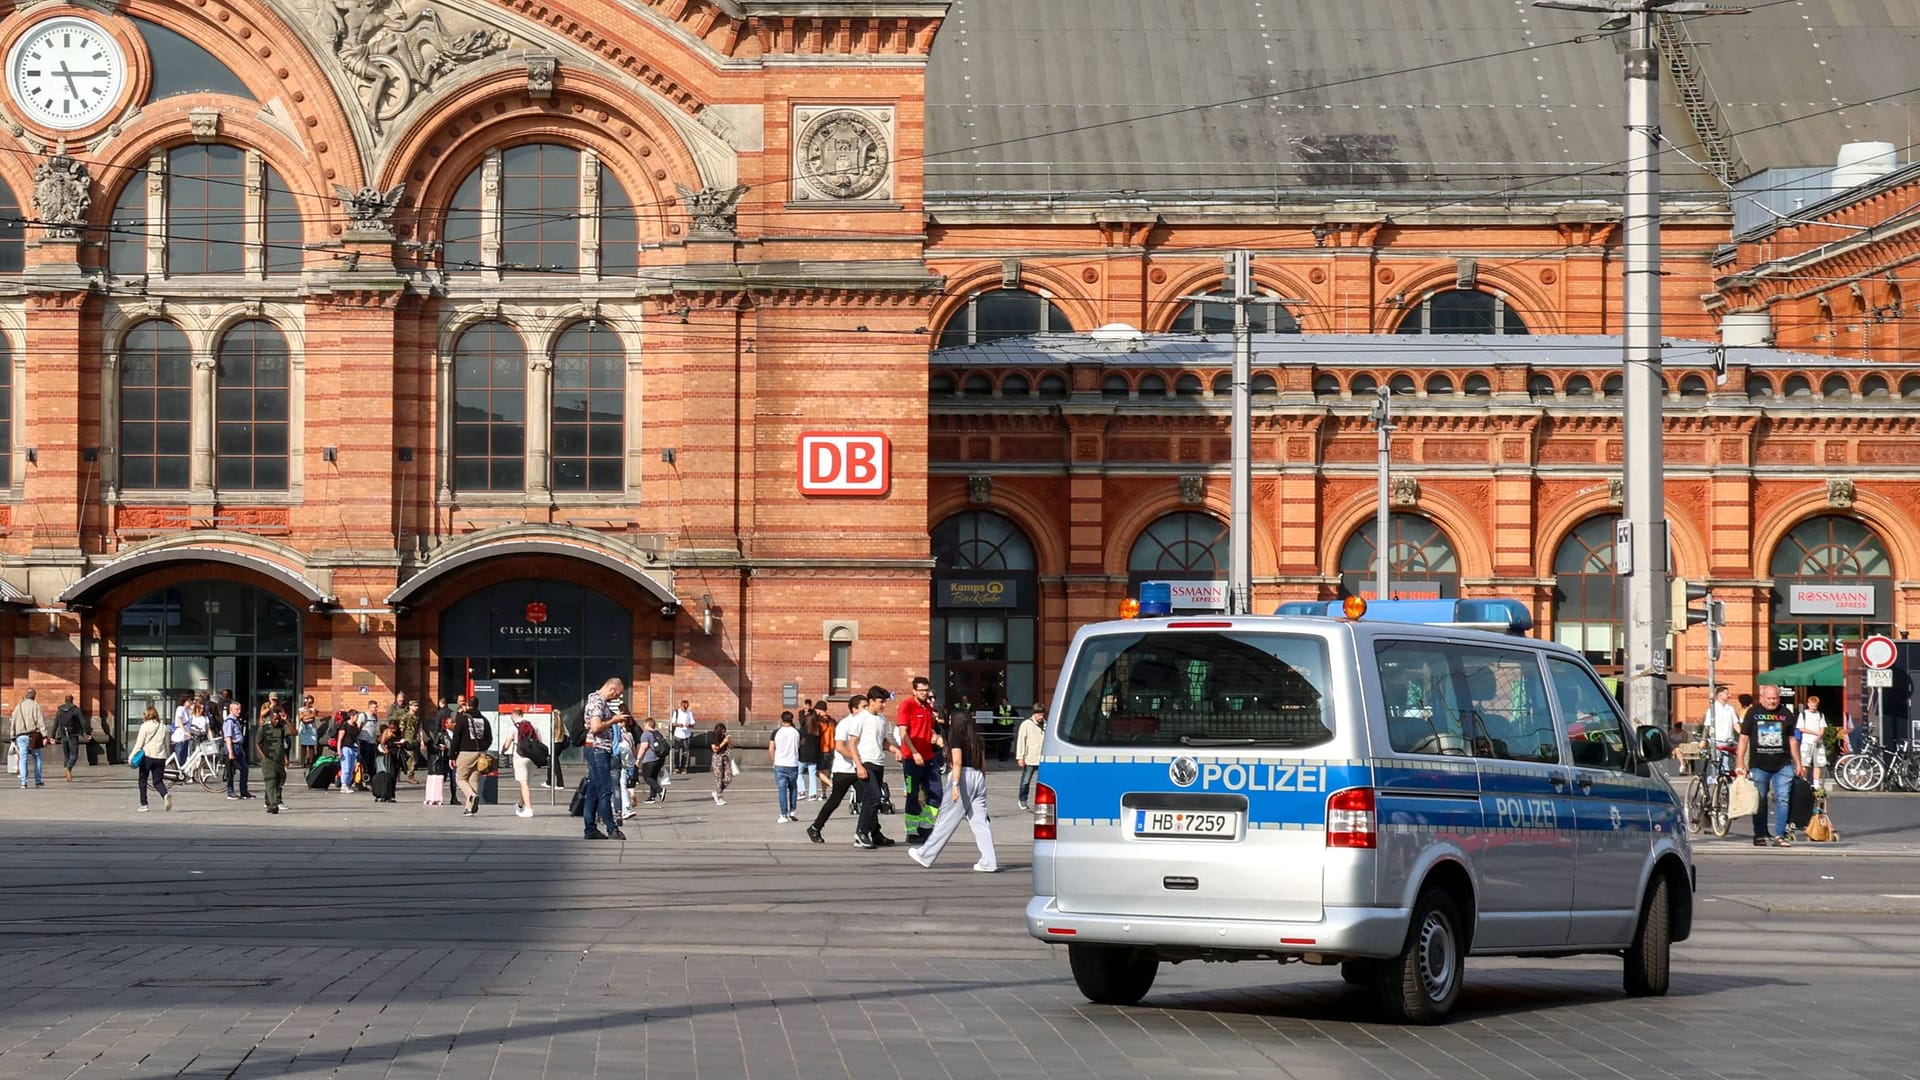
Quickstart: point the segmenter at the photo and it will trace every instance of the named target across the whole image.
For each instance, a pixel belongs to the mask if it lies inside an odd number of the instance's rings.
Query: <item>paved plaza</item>
[[[1334,1077],[1903,1077],[1920,1075],[1913,1039],[1913,990],[1920,978],[1920,829],[1920,800],[1865,796],[1835,799],[1846,840],[1836,847],[1754,852],[1741,835],[1702,846],[1700,918],[1694,939],[1677,949],[1672,995],[1644,1001],[1622,997],[1618,961],[1473,961],[1457,1020],[1439,1029],[1386,1026],[1332,969],[1264,964],[1164,967],[1153,994],[1132,1010],[1088,1005],[1075,991],[1063,957],[1022,933],[1031,849],[1006,771],[993,774],[1002,874],[976,874],[964,835],[937,870],[916,869],[902,851],[853,849],[850,818],[835,819],[825,846],[808,844],[801,825],[777,825],[767,772],[750,770],[717,807],[702,776],[676,783],[665,808],[646,808],[626,843],[586,843],[559,804],[526,821],[497,806],[472,819],[413,800],[379,807],[364,797],[297,791],[285,816],[196,790],[181,792],[173,812],[135,813],[130,772],[102,767],[34,791],[0,785],[0,822],[8,839],[0,920],[0,1077],[381,1078],[793,1077],[1011,1078]]]

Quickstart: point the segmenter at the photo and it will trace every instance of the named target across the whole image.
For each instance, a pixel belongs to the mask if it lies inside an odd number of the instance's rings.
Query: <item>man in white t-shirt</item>
[[[688,700],[682,699],[677,709],[671,711],[669,720],[670,730],[673,743],[673,772],[686,773],[689,762],[688,743],[696,727],[696,720]]]
[[[1797,717],[1796,731],[1800,744],[1800,760],[1810,766],[1810,783],[1815,787],[1820,786],[1821,770],[1826,764],[1824,745],[1824,734],[1827,724],[1824,715],[1820,710],[1820,698],[1811,694]]]
[[[831,785],[829,794],[814,822],[807,828],[807,834],[812,843],[824,843],[822,830],[857,781],[855,745],[866,715],[864,695],[855,694],[847,701],[848,715],[836,723],[834,730],[834,753],[830,771]]]
[[[1708,765],[1703,774],[1709,777],[1718,771],[1730,768],[1730,755],[1737,743],[1740,716],[1734,704],[1730,687],[1723,684],[1715,687],[1715,695],[1706,715],[1704,727],[1711,744],[1703,756]]]
[[[780,718],[780,726],[774,730],[769,740],[768,750],[776,781],[776,790],[779,813],[776,823],[787,823],[795,820],[798,800],[799,768],[801,734],[796,725],[793,711],[782,711]]]
[[[893,695],[885,687],[874,686],[866,693],[866,716],[861,725],[855,747],[858,757],[855,766],[860,805],[855,846],[865,848],[890,847],[896,842],[880,833],[879,808],[885,793],[884,779],[886,755],[889,747],[898,749],[900,745],[893,726],[884,715],[885,706]]]

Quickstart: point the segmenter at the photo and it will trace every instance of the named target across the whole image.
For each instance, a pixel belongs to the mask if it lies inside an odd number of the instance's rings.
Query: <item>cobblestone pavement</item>
[[[939,869],[921,872],[898,853],[853,850],[845,818],[831,824],[828,846],[809,845],[799,826],[776,826],[765,775],[748,774],[727,805],[682,796],[642,816],[628,844],[587,844],[557,806],[526,822],[496,807],[471,820],[445,809],[301,792],[280,818],[197,791],[180,794],[175,811],[135,814],[125,778],[94,769],[79,783],[24,792],[0,786],[0,825],[8,839],[0,913],[0,1076],[520,1078],[655,1077],[1165,1078],[1170,1077],[1902,1077],[1920,1075],[1911,1044],[1912,989],[1920,978],[1920,859],[1901,852],[1914,837],[1891,826],[1872,848],[1760,852],[1717,844],[1701,856],[1702,912],[1695,939],[1678,948],[1673,993],[1663,1000],[1622,997],[1618,960],[1472,961],[1459,1018],[1437,1030],[1385,1026],[1331,969],[1261,965],[1165,967],[1153,995],[1133,1010],[1090,1006],[1075,992],[1063,959],[1021,933],[1030,850],[1004,774],[995,777],[1002,874],[974,874],[965,838]]]

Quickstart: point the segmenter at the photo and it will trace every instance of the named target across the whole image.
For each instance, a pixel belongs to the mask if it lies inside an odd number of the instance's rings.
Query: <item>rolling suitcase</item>
[[[337,779],[339,771],[339,763],[336,758],[322,757],[310,768],[305,776],[309,789],[320,790],[333,786]]]
[[[446,801],[446,778],[438,774],[431,774],[426,781],[423,801],[423,805],[444,805]]]
[[[378,801],[394,801],[397,775],[392,769],[377,770],[370,783],[372,795]]]
[[[1793,827],[1804,830],[1813,818],[1815,804],[1813,788],[1807,778],[1796,776],[1792,782],[1789,806],[1789,821]]]

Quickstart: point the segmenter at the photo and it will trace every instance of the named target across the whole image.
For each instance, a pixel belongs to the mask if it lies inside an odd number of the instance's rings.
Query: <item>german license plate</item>
[[[1238,836],[1241,815],[1235,812],[1134,809],[1133,836],[1145,838],[1158,838],[1233,839]]]

